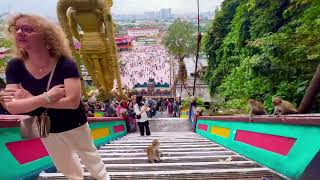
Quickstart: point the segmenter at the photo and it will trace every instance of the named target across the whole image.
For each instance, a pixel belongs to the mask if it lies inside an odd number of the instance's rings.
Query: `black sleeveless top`
[[[6,69],[6,84],[21,84],[23,88],[30,92],[31,94],[35,96],[43,94],[46,90],[47,84],[49,79],[50,73],[41,79],[37,79],[32,76],[27,70],[22,60],[17,59],[13,59],[8,62]],[[58,133],[70,130],[78,127],[86,123],[87,119],[84,108],[81,102],[77,109],[48,109],[48,114],[51,119],[51,126],[50,133]],[[60,84],[64,84],[64,79],[73,78],[80,78],[80,77],[75,61],[67,58],[61,57],[57,63],[56,67],[51,83],[50,88]],[[44,110],[44,108],[39,108],[26,114],[30,115],[40,115]]]

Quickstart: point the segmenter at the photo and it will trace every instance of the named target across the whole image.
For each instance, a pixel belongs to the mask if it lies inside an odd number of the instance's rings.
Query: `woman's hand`
[[[4,90],[1,90],[0,93],[0,103],[3,104],[5,103],[4,98]]]
[[[147,112],[151,109],[149,107],[145,106],[143,106],[142,110],[143,112]]]
[[[16,99],[23,99],[28,98],[34,96],[31,93],[26,90],[20,85],[19,84],[17,88],[7,88],[3,91],[0,92],[1,97],[0,101],[6,102],[10,102]]]
[[[52,102],[55,102],[64,97],[65,97],[65,90],[64,85],[58,85],[56,86],[55,86],[49,90],[46,94],[48,95]]]
[[[16,91],[14,96],[16,96],[13,98],[17,99],[21,99],[28,98],[33,96],[30,92],[23,88],[21,84],[19,84],[17,91]]]
[[[15,88],[9,88],[7,89],[6,89],[0,92],[1,98],[1,102],[9,102],[13,101],[15,97],[15,92],[18,90]]]

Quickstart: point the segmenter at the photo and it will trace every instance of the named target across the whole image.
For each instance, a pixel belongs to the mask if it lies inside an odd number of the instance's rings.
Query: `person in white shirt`
[[[140,132],[141,136],[144,136],[144,132],[146,131],[146,135],[148,136],[151,135],[149,127],[149,125],[147,113],[150,109],[150,108],[144,105],[142,101],[142,96],[136,96],[136,104],[134,106],[134,111],[136,115],[136,119],[137,119]]]

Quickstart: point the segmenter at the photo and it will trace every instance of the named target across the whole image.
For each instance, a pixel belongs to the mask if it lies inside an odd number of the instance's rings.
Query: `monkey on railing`
[[[278,115],[293,114],[298,113],[298,111],[294,105],[288,101],[284,100],[279,97],[274,97],[276,98],[273,98],[272,102],[274,106],[274,111],[273,115],[275,115],[280,114]]]
[[[252,120],[253,115],[266,115],[268,114],[264,107],[263,106],[260,102],[252,99],[251,98],[248,102],[248,104],[250,109],[249,118],[251,122]]]
[[[274,107],[274,111],[272,115],[280,115],[293,114],[298,113],[298,111],[294,105],[288,101],[284,100],[279,97],[275,97],[274,99],[273,97],[272,103]],[[252,121],[253,115],[267,115],[268,113],[260,102],[256,100],[250,99],[248,102],[249,110],[250,108],[249,117],[250,121]]]

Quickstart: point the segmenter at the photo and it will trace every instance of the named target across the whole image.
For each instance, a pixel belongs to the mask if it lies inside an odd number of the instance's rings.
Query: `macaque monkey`
[[[274,111],[273,115],[277,115],[277,114],[281,115],[288,114],[294,114],[298,112],[298,111],[295,106],[291,103],[278,97],[274,97],[276,98],[273,98],[272,102],[274,106]]]
[[[224,160],[227,162],[229,162],[234,160],[232,156],[230,156],[226,159]]]
[[[269,114],[267,112],[261,103],[255,100],[251,99],[248,102],[248,103],[250,110],[250,114],[249,118],[251,122],[252,120],[253,115],[265,115]]]
[[[219,159],[219,162],[229,162],[234,160],[235,159],[231,156],[227,157],[229,158],[223,159]]]
[[[153,140],[152,144],[148,146],[146,150],[148,159],[149,159],[149,162],[153,163],[157,162],[156,163],[161,161],[160,158],[162,155],[160,151],[159,152],[160,142],[156,139],[154,140]]]

